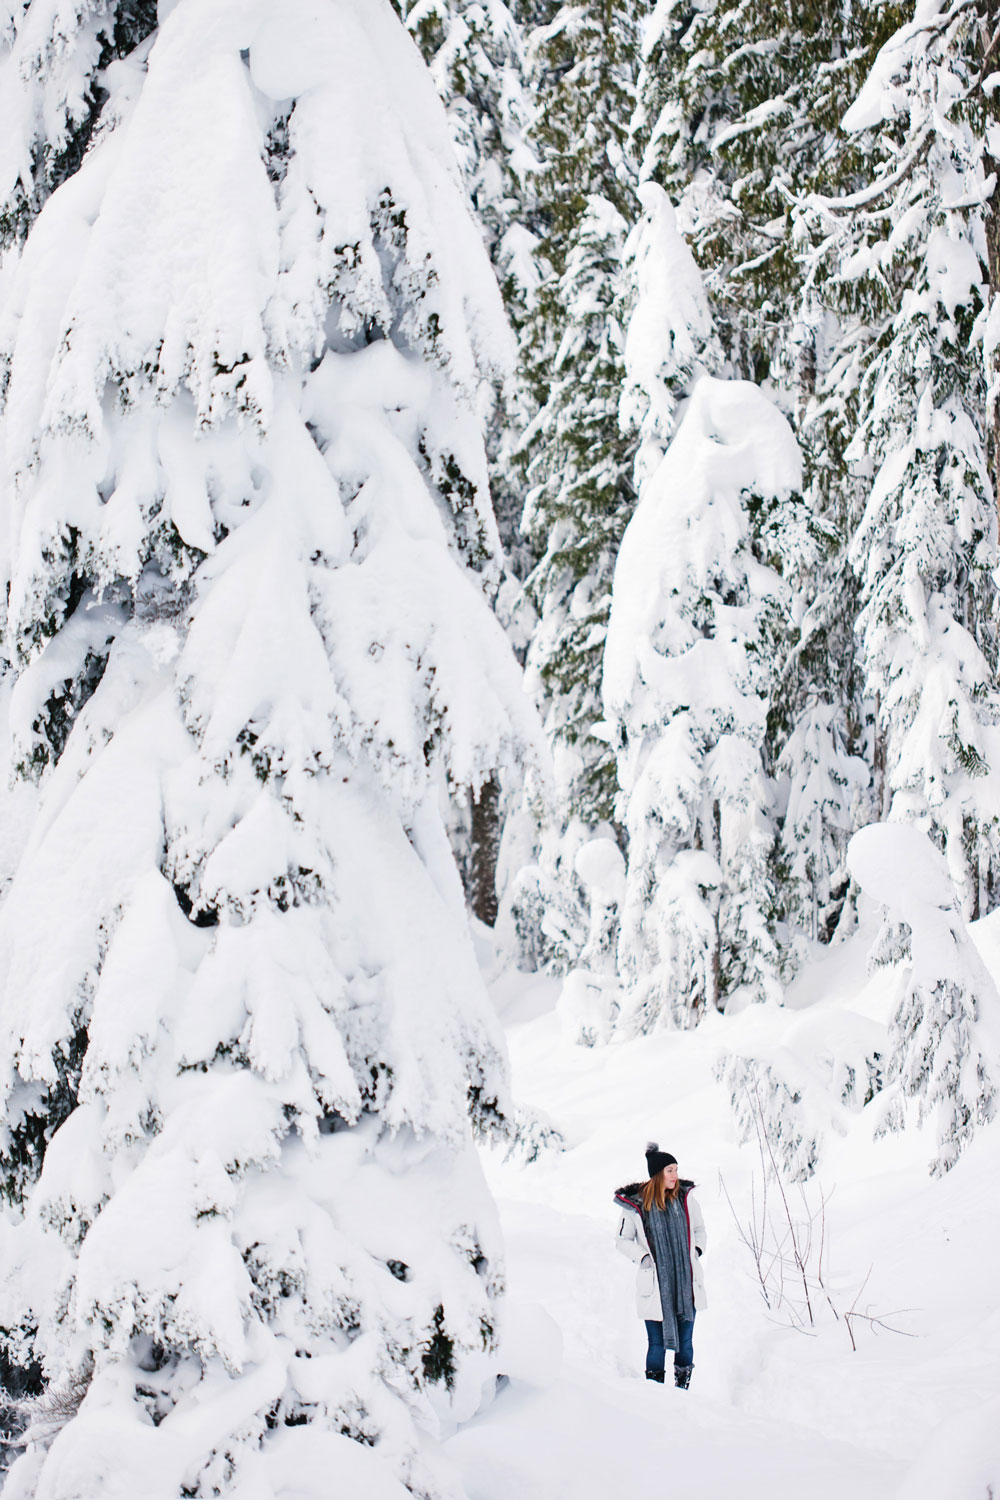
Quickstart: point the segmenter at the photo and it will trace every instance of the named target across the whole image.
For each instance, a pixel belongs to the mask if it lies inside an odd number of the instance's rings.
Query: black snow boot
[[[664,1383],[665,1374],[663,1370],[653,1370],[647,1369],[645,1372],[645,1379],[660,1383]]]
[[[693,1367],[693,1365],[681,1366],[675,1365],[674,1369],[675,1387],[684,1390],[688,1390]]]

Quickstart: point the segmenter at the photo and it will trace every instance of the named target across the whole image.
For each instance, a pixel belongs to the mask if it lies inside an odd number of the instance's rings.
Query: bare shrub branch
[[[825,1303],[835,1321],[844,1323],[852,1348],[856,1352],[855,1323],[866,1323],[873,1332],[885,1331],[912,1337],[912,1333],[888,1321],[908,1314],[910,1309],[878,1314],[858,1307],[871,1275],[871,1268],[855,1292],[849,1308],[839,1308],[827,1284],[828,1231],[826,1210],[831,1197],[821,1185],[817,1185],[819,1200],[815,1205],[803,1184],[798,1186],[799,1204],[796,1210],[768,1136],[762,1102],[756,1085],[744,1085],[747,1106],[757,1138],[760,1173],[752,1172],[749,1207],[742,1218],[722,1177],[720,1183],[741,1242],[753,1260],[753,1273],[771,1320],[808,1334],[816,1331],[817,1313]]]

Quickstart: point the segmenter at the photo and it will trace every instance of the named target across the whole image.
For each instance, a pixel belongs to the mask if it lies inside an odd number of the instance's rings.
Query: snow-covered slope
[[[932,1136],[918,1132],[872,1139],[877,1105],[838,1115],[823,1141],[815,1182],[826,1192],[824,1279],[841,1317],[817,1305],[815,1333],[799,1332],[763,1304],[751,1254],[742,1242],[725,1190],[745,1227],[762,1179],[757,1145],[740,1144],[727,1088],[716,1079],[720,1055],[750,1041],[793,1051],[796,1037],[885,1026],[893,1003],[893,970],[866,977],[863,954],[871,933],[860,933],[799,983],[796,1009],[757,1008],[729,1020],[710,1018],[694,1032],[664,1032],[600,1049],[575,1046],[559,1020],[558,982],[508,973],[493,988],[509,1034],[515,1096],[549,1116],[565,1135],[566,1149],[546,1151],[533,1164],[495,1154],[487,1167],[507,1234],[509,1289],[504,1362],[511,1378],[488,1410],[450,1439],[471,1500],[572,1496],[574,1500],[604,1500],[649,1468],[658,1493],[697,1493],[711,1500],[833,1500],[983,1500],[1000,1479],[1000,1314],[994,1297],[1000,1209],[993,1188],[1000,1166],[1000,1127],[983,1130],[944,1179],[929,1178]],[[644,1334],[632,1306],[632,1266],[615,1252],[614,1187],[643,1174],[642,1148],[651,1135],[672,1151],[697,1185],[710,1236],[706,1265],[709,1306],[696,1320],[694,1377],[688,1393],[646,1384],[642,1378]],[[990,918],[973,931],[994,974],[1000,957],[1000,923]],[[858,1313],[884,1318],[898,1333],[854,1319],[855,1351],[843,1315],[854,1304]],[[799,1188],[792,1188],[791,1211],[800,1216]],[[805,1189],[815,1207],[819,1188]]]

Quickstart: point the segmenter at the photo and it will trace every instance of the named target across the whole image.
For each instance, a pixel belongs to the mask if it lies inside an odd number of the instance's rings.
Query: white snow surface
[[[741,1243],[721,1183],[745,1222],[759,1165],[756,1145],[741,1145],[717,1064],[748,1020],[776,1051],[794,1050],[804,1066],[821,1038],[863,1027],[884,1035],[898,982],[893,969],[864,974],[874,927],[869,923],[801,976],[796,1010],[760,1005],[735,1018],[709,1018],[695,1032],[669,1031],[593,1048],[577,1046],[559,1020],[559,980],[509,973],[494,983],[494,996],[506,1024],[515,1093],[564,1132],[566,1149],[545,1151],[532,1164],[492,1154],[486,1166],[507,1241],[509,1291],[501,1363],[511,1377],[489,1406],[445,1444],[472,1500],[598,1500],[648,1482],[654,1494],[698,1494],[717,1500],[987,1500],[1000,1483],[1000,1317],[993,1289],[1000,1209],[992,1184],[1000,1167],[1000,1127],[985,1128],[945,1178],[927,1176],[927,1143],[919,1131],[874,1140],[875,1105],[854,1113],[824,1144],[816,1176],[826,1192],[827,1285],[837,1306],[886,1317],[897,1333],[855,1322],[856,1353],[843,1321],[826,1312],[812,1334],[794,1331],[763,1306],[748,1249]],[[709,1306],[696,1317],[693,1384],[687,1393],[643,1381],[644,1333],[633,1309],[633,1267],[615,1252],[615,1188],[645,1176],[642,1149],[650,1137],[679,1157],[682,1175],[693,1177],[710,1236],[704,1263]],[[1000,919],[995,914],[972,927],[975,942],[994,975],[1000,962]]]

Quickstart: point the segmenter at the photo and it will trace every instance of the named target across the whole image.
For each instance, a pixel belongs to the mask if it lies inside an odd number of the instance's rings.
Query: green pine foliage
[[[523,445],[530,490],[523,524],[540,556],[527,582],[540,622],[528,657],[547,707],[550,738],[574,752],[567,790],[569,809],[589,824],[612,817],[614,797],[613,763],[608,751],[590,737],[594,723],[600,718],[598,693],[614,563],[624,528],[635,502],[630,473],[633,445],[618,428],[618,404],[623,374],[621,325],[617,316],[621,263],[628,224],[606,200],[594,199],[576,228],[575,242],[558,281],[544,296],[553,325],[556,306],[574,304],[582,310],[578,324],[566,329],[552,357],[555,368],[544,388],[545,402]]]
[[[714,306],[719,332],[738,377],[773,381],[778,388],[807,397],[815,387],[816,337],[823,312],[804,283],[794,209],[805,192],[841,192],[864,178],[864,145],[845,134],[840,125],[881,45],[909,15],[903,6],[817,0],[790,10],[774,0],[713,0],[701,8],[671,7],[648,32],[634,136],[644,175],[658,180],[677,201]]]
[[[528,682],[543,718],[556,769],[553,807],[529,807],[533,860],[515,880],[510,902],[525,957],[564,969],[580,958],[590,928],[589,899],[575,857],[592,835],[623,837],[613,826],[616,786],[614,755],[591,731],[601,719],[601,676],[615,558],[635,500],[632,473],[637,437],[622,430],[619,414],[624,378],[624,332],[628,313],[624,256],[627,237],[638,216],[635,166],[626,149],[638,68],[639,25],[644,7],[621,0],[589,0],[576,4],[536,4],[527,20],[529,70],[535,106],[530,146],[540,165],[536,183],[538,289],[520,335],[521,370],[532,415],[513,454],[524,505],[521,525],[532,561],[525,588],[537,615],[527,655]]]
[[[533,74],[539,83],[539,109],[532,142],[544,165],[538,187],[545,232],[538,250],[543,282],[523,341],[528,377],[538,414],[522,440],[520,458],[528,494],[523,524],[536,558],[527,586],[541,620],[528,662],[547,710],[548,731],[557,753],[569,751],[562,789],[569,814],[592,826],[612,817],[615,789],[613,756],[590,732],[600,717],[599,684],[614,561],[635,497],[630,476],[635,440],[621,431],[618,414],[624,371],[622,255],[628,231],[637,216],[634,171],[626,155],[627,131],[633,108],[638,39],[638,8],[615,0],[564,6],[532,39]]]

